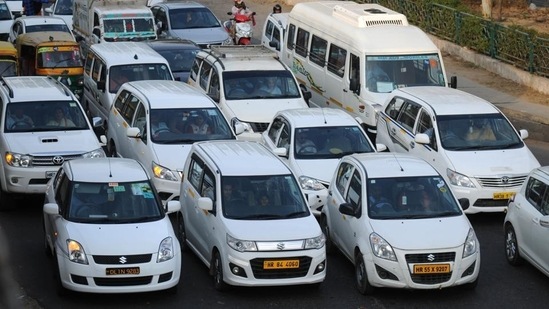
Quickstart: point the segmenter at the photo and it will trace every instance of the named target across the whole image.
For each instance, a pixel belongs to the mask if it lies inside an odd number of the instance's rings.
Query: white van
[[[10,197],[14,194],[43,194],[46,190],[46,185],[49,179],[53,177],[64,161],[80,158],[104,157],[105,154],[75,95],[64,85],[51,77],[26,76],[22,77],[2,77],[0,87],[0,152],[2,156],[0,167],[0,210],[13,206]],[[94,126],[101,126],[101,119],[95,117]]]
[[[425,160],[435,167],[450,186],[457,198],[468,198],[471,205],[465,213],[490,212],[502,212],[507,209],[508,201],[520,188],[530,171],[540,165],[523,140],[528,137],[528,132],[524,130],[517,131],[505,116],[490,102],[460,90],[443,87],[410,87],[396,90],[391,93],[378,117],[377,130],[377,142],[386,145],[391,152],[409,153]]]
[[[181,212],[177,219],[177,234],[183,250],[190,248],[211,271],[215,289],[222,290],[229,285],[249,286],[318,285],[326,278],[325,238],[318,223],[309,208],[296,178],[287,165],[260,143],[245,141],[207,141],[194,143],[182,173],[180,205]]]
[[[327,106],[341,108],[362,119],[372,141],[376,131],[376,113],[387,96],[393,89],[409,86],[430,85],[447,86],[448,83],[440,50],[421,29],[408,24],[406,16],[376,4],[360,4],[350,1],[320,1],[296,4],[289,14],[285,32],[286,38],[282,46],[277,46],[276,41],[262,43],[282,50],[282,59],[292,70],[301,84],[312,92],[311,106]],[[272,24],[283,34],[283,18],[279,18]],[[281,14],[272,14],[266,22],[277,17]],[[452,78],[452,88],[456,86],[455,78]]]
[[[118,90],[125,82],[141,80],[174,80],[169,64],[166,59],[150,47],[144,42],[107,42],[92,45],[87,55],[84,70],[84,89],[81,101],[82,105],[90,116],[99,116],[106,120],[114,98]]]

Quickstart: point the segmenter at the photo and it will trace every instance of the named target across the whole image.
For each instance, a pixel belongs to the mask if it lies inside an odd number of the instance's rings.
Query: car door
[[[136,144],[142,143],[141,138],[131,137],[127,137],[127,130],[131,125],[134,119],[136,112],[139,108],[143,109],[142,104],[138,97],[137,97],[128,91],[123,91],[120,96],[117,97],[114,108],[111,111],[110,119],[114,117],[115,121],[109,123],[109,128],[112,124],[116,127],[107,129],[111,132],[115,131],[116,137],[116,149],[119,155],[128,158],[138,159],[136,154],[137,148]]]
[[[413,134],[416,121],[421,107],[417,104],[399,97],[395,97],[388,105],[378,127],[378,131],[382,130],[386,132],[381,133],[379,141],[376,138],[376,142],[386,144],[391,151],[408,153],[412,147],[415,147],[414,136]]]
[[[417,118],[416,124],[414,128],[412,139],[409,143],[410,147],[409,150],[410,154],[423,159],[435,166],[438,171],[444,171],[445,169],[446,163],[441,156],[438,150],[439,149],[437,132],[433,125],[434,116],[426,109],[422,107]],[[422,144],[416,143],[413,139],[418,133],[422,133],[428,135],[430,140],[428,144]]]

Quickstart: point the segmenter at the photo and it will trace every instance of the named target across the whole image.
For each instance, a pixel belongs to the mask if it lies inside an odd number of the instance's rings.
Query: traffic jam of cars
[[[254,21],[255,15],[241,0],[234,0],[230,22],[223,23],[203,4],[185,1],[113,1],[109,7],[88,0],[58,1],[41,16],[28,13],[16,19],[2,0],[0,6],[13,21],[2,34],[9,45],[0,45],[2,75],[0,83],[0,151],[3,157],[0,173],[0,211],[10,209],[15,199],[28,194],[43,195],[43,235],[46,254],[54,261],[55,287],[60,296],[70,293],[135,293],[164,290],[176,293],[181,278],[183,253],[196,255],[211,276],[214,288],[299,285],[320,286],[326,277],[328,255],[338,251],[353,265],[358,293],[372,295],[379,288],[431,290],[454,287],[476,288],[481,270],[481,246],[468,217],[483,212],[506,212],[501,233],[505,240],[504,256],[512,266],[527,261],[549,277],[549,168],[543,168],[524,142],[529,131],[517,129],[493,103],[456,89],[456,78],[447,78],[441,53],[422,30],[408,23],[406,16],[377,4],[360,4],[350,1],[302,2],[283,14],[277,4],[265,22],[260,45],[251,45],[242,23]]]

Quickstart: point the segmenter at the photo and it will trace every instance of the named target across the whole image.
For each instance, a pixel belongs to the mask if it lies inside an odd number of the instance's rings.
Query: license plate
[[[498,200],[509,199],[513,197],[515,193],[513,192],[497,192],[493,193],[493,199]]]
[[[129,268],[107,268],[106,270],[106,274],[107,276],[114,275],[139,275],[140,273],[140,268],[138,267],[133,267]]]
[[[450,271],[450,265],[448,264],[416,264],[413,269],[413,273],[416,274],[430,274],[449,273]]]
[[[56,175],[57,171],[46,171],[46,175],[45,173],[47,179],[54,177]]]
[[[263,268],[266,269],[282,269],[295,268],[299,268],[299,260],[265,260]]]

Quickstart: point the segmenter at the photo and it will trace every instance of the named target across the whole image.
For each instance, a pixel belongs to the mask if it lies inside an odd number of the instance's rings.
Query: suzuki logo
[[[285,244],[283,243],[278,243],[277,245],[277,249],[280,250],[284,250],[285,246]]]
[[[504,176],[501,178],[501,182],[504,184],[507,184],[509,182],[510,178],[508,176]]]
[[[119,263],[124,264],[128,261],[127,260],[126,257],[123,256],[119,258]]]
[[[54,158],[53,156],[52,162],[56,165],[60,165],[64,162],[64,158],[61,156],[55,156]]]
[[[427,256],[427,260],[431,262],[435,261],[436,257],[432,254],[430,254]]]

